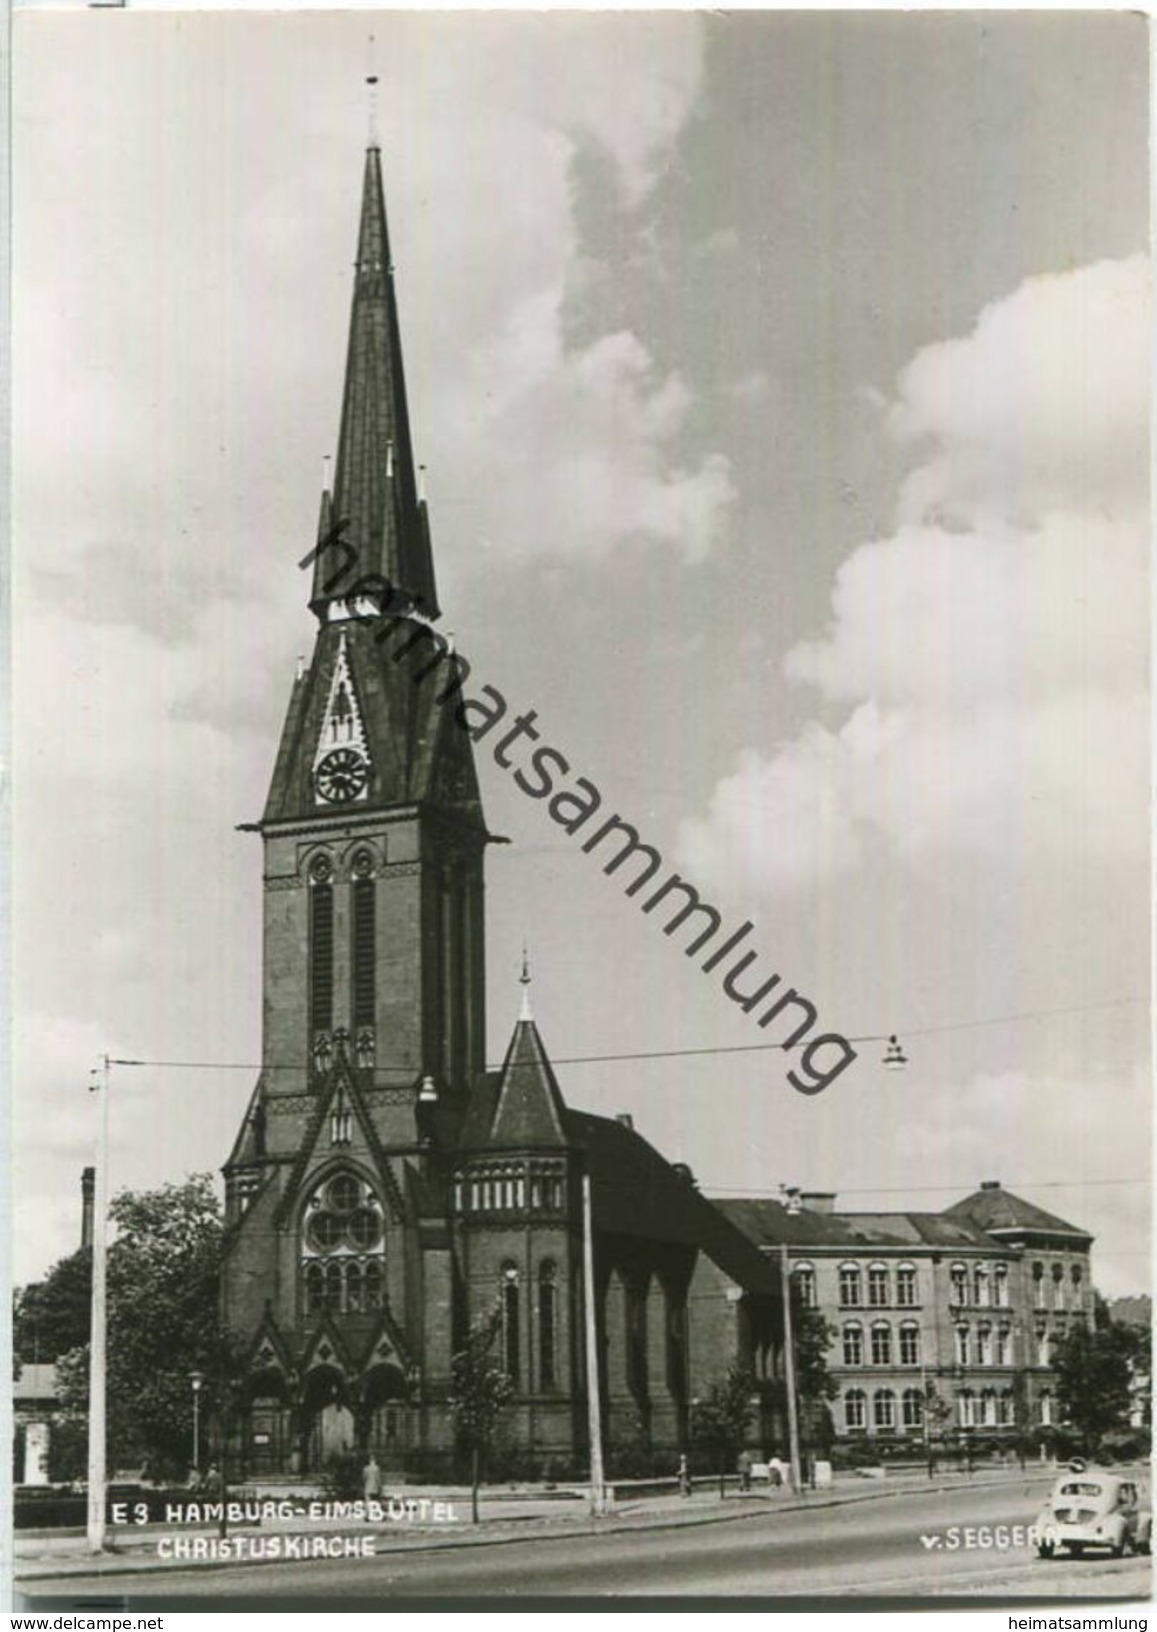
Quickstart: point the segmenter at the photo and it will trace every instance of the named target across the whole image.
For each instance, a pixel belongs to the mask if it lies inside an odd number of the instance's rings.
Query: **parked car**
[[[1117,1558],[1131,1551],[1149,1554],[1152,1517],[1148,1503],[1133,1476],[1073,1464],[1058,1478],[1036,1522],[1038,1555],[1048,1559],[1061,1547],[1076,1557],[1091,1548],[1104,1548]]]

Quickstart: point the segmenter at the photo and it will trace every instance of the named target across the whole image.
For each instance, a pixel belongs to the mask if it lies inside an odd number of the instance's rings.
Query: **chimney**
[[[616,1114],[615,1120],[620,1124],[629,1130],[634,1130],[633,1116],[629,1113],[624,1112]]]
[[[87,1165],[82,1172],[82,1208],[81,1249],[91,1248],[93,1240],[94,1197],[95,1191],[95,1168]]]
[[[785,1198],[784,1205],[789,1215],[798,1215],[802,1210],[802,1196],[799,1187],[793,1186],[781,1186]]]
[[[803,1209],[816,1214],[830,1215],[834,1214],[837,1192],[801,1192],[799,1198]]]
[[[981,1182],[980,1189],[983,1191],[993,1191],[1002,1189],[1000,1180],[986,1180]]]

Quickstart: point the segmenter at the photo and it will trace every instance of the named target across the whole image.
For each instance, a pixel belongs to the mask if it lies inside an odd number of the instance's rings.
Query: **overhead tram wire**
[[[1137,996],[1102,1001],[1096,1003],[1011,1014],[925,1027],[901,1027],[898,1032],[905,1038],[931,1036],[990,1026],[1076,1014],[1147,1003],[1150,998]],[[779,1052],[785,1050],[782,1044],[765,1043],[744,1045],[725,1045],[694,1048],[620,1052],[586,1056],[552,1057],[552,1065],[575,1065],[686,1057],[700,1057],[758,1052]],[[177,1069],[268,1071],[301,1070],[301,1062],[281,1064],[274,1063],[114,1058],[109,1063],[120,1066]],[[853,1035],[846,1041],[857,1043],[889,1041],[890,1033]],[[486,1069],[500,1069],[502,1061],[490,1065]]]

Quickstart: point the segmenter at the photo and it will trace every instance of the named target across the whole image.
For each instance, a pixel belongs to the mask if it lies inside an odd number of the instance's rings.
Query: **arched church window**
[[[354,1314],[383,1307],[385,1282],[384,1271],[385,1229],[381,1202],[371,1182],[343,1168],[318,1184],[308,1197],[302,1214],[300,1234],[302,1303],[306,1313],[328,1312]]]
[[[352,906],[351,914],[352,1024],[355,1032],[373,1028],[375,1023],[376,979],[376,891],[373,855],[362,850],[353,861]]]
[[[310,957],[310,1033],[312,1046],[319,1032],[329,1033],[333,1026],[334,920],[332,864],[328,856],[320,855],[314,858],[310,868],[309,935]]]
[[[539,1350],[539,1385],[541,1389],[554,1387],[556,1380],[557,1310],[557,1270],[553,1261],[543,1261],[539,1270],[538,1300]]]
[[[515,1265],[508,1261],[502,1267],[501,1303],[502,1319],[503,1360],[505,1372],[514,1385],[519,1382],[519,1356],[520,1336],[519,1329],[520,1301],[519,1272]]]

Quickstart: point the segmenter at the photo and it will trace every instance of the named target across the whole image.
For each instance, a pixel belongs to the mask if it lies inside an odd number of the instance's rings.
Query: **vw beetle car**
[[[1152,1516],[1133,1476],[1086,1467],[1077,1461],[1059,1477],[1036,1523],[1038,1555],[1050,1558],[1061,1547],[1076,1556],[1091,1548],[1104,1548],[1117,1558],[1131,1551],[1149,1553]]]

